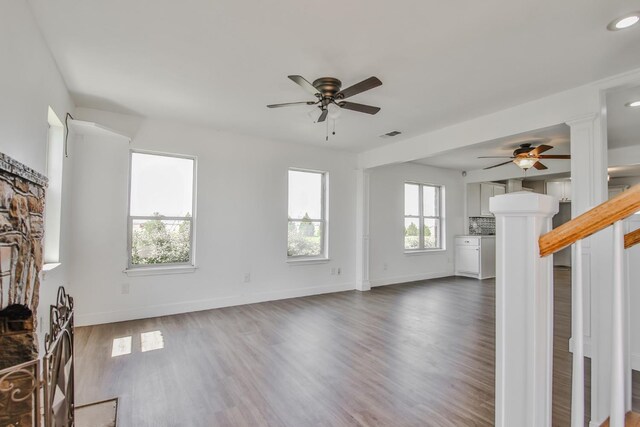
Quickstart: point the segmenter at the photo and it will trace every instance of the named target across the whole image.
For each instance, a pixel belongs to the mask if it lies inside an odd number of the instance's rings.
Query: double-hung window
[[[412,251],[436,249],[443,249],[443,236],[444,222],[443,213],[444,187],[441,186],[407,182],[404,186],[404,200],[405,204],[404,211],[404,247],[406,251]]]
[[[131,156],[128,231],[128,268],[156,266],[183,265],[189,266],[194,264],[194,215],[195,199],[194,195],[196,166],[194,157],[166,154],[132,151]]]
[[[326,186],[327,176],[326,172],[293,169],[289,169],[288,178],[288,249],[287,253],[289,259],[302,258],[327,258],[326,244],[327,240],[326,225]]]

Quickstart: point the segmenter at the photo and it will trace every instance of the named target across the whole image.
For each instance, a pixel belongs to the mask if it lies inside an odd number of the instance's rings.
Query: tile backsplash
[[[469,235],[495,235],[495,217],[469,217]]]

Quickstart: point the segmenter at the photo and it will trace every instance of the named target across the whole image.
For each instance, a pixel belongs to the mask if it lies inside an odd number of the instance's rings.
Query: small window
[[[326,172],[321,172],[290,169],[288,176],[288,258],[326,258],[326,176]]]
[[[44,232],[44,264],[55,264],[60,262],[60,242],[62,210],[62,192],[63,176],[64,154],[64,130],[63,125],[53,110],[49,106],[48,113],[48,122],[49,128],[48,133],[46,167],[46,172],[48,179],[48,185],[45,194],[45,212],[44,219],[45,223]]]
[[[131,152],[130,198],[128,223],[129,235],[129,268],[166,265],[194,265],[193,239],[194,231],[194,210],[195,158],[185,156],[137,152]]]
[[[420,250],[443,249],[443,210],[444,188],[441,186],[412,183],[405,183],[404,242],[404,247],[406,251]]]

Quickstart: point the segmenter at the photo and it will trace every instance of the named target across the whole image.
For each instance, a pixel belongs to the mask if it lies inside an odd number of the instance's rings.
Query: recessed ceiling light
[[[624,105],[627,107],[640,107],[640,100],[636,101],[630,102]]]
[[[640,12],[632,12],[616,19],[611,22],[607,27],[609,31],[615,31],[625,29],[630,27],[640,22]]]

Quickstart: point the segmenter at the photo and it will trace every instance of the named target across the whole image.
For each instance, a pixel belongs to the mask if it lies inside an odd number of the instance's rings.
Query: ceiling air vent
[[[402,133],[403,132],[397,131],[392,131],[387,133],[379,136],[382,138],[385,138],[394,137]]]

